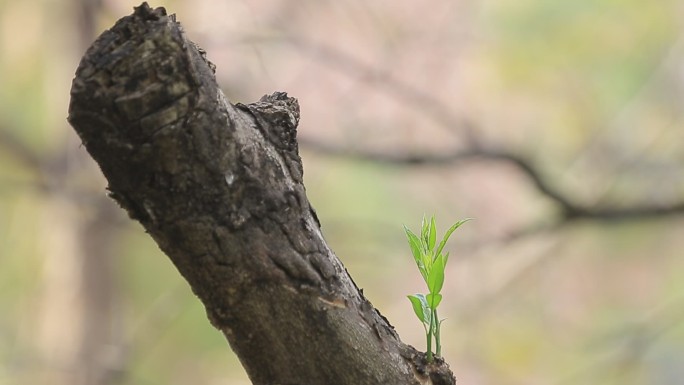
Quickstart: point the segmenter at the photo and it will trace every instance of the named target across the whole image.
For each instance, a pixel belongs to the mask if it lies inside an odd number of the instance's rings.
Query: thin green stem
[[[432,349],[432,338],[434,317],[431,317],[430,322],[428,329],[427,340],[427,362],[432,362],[433,358]]]
[[[433,312],[433,318],[437,320],[435,326],[435,334],[436,350],[436,354],[437,356],[441,356],[441,348],[440,333],[441,321],[440,323],[437,313],[437,312],[436,308]]]

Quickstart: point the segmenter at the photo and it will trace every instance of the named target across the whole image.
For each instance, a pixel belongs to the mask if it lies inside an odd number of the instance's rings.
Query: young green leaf
[[[421,244],[420,240],[411,230],[404,226],[405,231],[414,259],[420,269],[421,266],[423,253]]]
[[[443,264],[446,265],[448,261],[449,256],[449,252],[446,252],[448,253],[442,255],[443,257],[443,262],[444,260]]]
[[[429,305],[430,309],[435,310],[439,305],[442,299],[442,295],[437,293],[429,293],[426,297],[427,304]]]
[[[435,294],[439,293],[443,287],[444,279],[444,266],[439,263],[435,263],[437,264],[433,264],[433,267],[429,273],[427,282],[430,293]]]
[[[407,296],[411,303],[414,311],[416,315],[421,322],[426,323],[425,318],[426,320],[424,309],[424,305],[425,297],[421,294],[414,295],[409,295]]]
[[[433,263],[434,268],[439,268],[443,270],[444,272],[448,258],[448,252],[447,255],[441,254],[437,255]]]
[[[439,255],[445,246],[449,238],[454,231],[463,224],[471,220],[471,218],[468,218],[457,222],[448,229],[439,245],[439,246],[435,253],[437,255]]]
[[[432,216],[429,229],[429,235],[428,250],[432,251],[434,249],[436,241],[436,225],[435,218],[436,217]]]
[[[412,304],[414,311],[421,322],[429,326],[431,322],[432,317],[432,313],[425,295],[421,294],[417,294],[413,295],[409,295],[408,297]]]
[[[421,224],[421,239],[426,249],[426,250],[430,250],[426,247],[429,245],[429,223],[425,216],[424,215]]]
[[[428,278],[429,274],[432,269],[433,262],[430,254],[423,254],[421,261],[424,267],[424,271],[421,271],[421,275],[422,274],[425,281],[427,283]]]

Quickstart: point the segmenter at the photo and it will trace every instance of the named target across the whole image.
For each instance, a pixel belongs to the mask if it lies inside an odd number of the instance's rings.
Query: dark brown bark
[[[279,91],[250,105],[230,104],[216,85],[213,64],[207,61],[202,50],[186,38],[179,24],[161,8],[152,9],[144,2],[133,14],[118,21],[112,29],[103,33],[83,56],[72,86],[69,120],[107,178],[111,196],[139,222],[166,253],[204,304],[211,323],[223,332],[254,384],[449,384],[456,382],[443,360],[425,366],[423,354],[401,342],[391,325],[364,297],[323,239],[318,221],[306,197],[296,139],[299,108],[296,100]]]

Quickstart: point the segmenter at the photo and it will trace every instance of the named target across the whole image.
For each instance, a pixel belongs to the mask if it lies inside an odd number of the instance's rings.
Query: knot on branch
[[[259,101],[248,104],[236,103],[236,107],[250,114],[254,119],[257,128],[268,142],[272,145],[285,161],[294,180],[301,183],[303,171],[300,158],[298,152],[297,131],[300,115],[299,105],[297,99],[288,96],[286,92],[275,92],[270,95],[264,95]]]
[[[167,16],[166,8],[162,7],[158,7],[153,9],[149,6],[147,2],[143,2],[140,6],[134,8],[134,16],[135,16],[144,20],[148,20],[157,21],[162,17]]]
[[[235,106],[250,113],[256,120],[257,126],[267,140],[277,148],[281,150],[297,152],[296,130],[300,116],[299,104],[296,98],[288,97],[287,92],[275,92],[270,95],[264,95],[259,101],[245,105],[240,102]]]

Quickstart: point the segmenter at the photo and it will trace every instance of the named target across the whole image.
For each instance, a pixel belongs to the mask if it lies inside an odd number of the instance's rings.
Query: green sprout
[[[438,245],[437,243],[435,219],[433,215],[428,223],[425,216],[422,221],[420,237],[415,234],[404,225],[404,228],[412,254],[420,272],[428,288],[428,295],[416,294],[408,296],[416,315],[423,325],[426,333],[427,345],[427,361],[432,362],[433,358],[432,345],[433,337],[435,342],[435,352],[436,356],[441,356],[440,326],[443,320],[438,319],[437,309],[442,299],[440,292],[444,283],[444,273],[449,253],[441,254],[452,233],[459,227],[471,219],[465,219],[457,222],[449,228]]]

